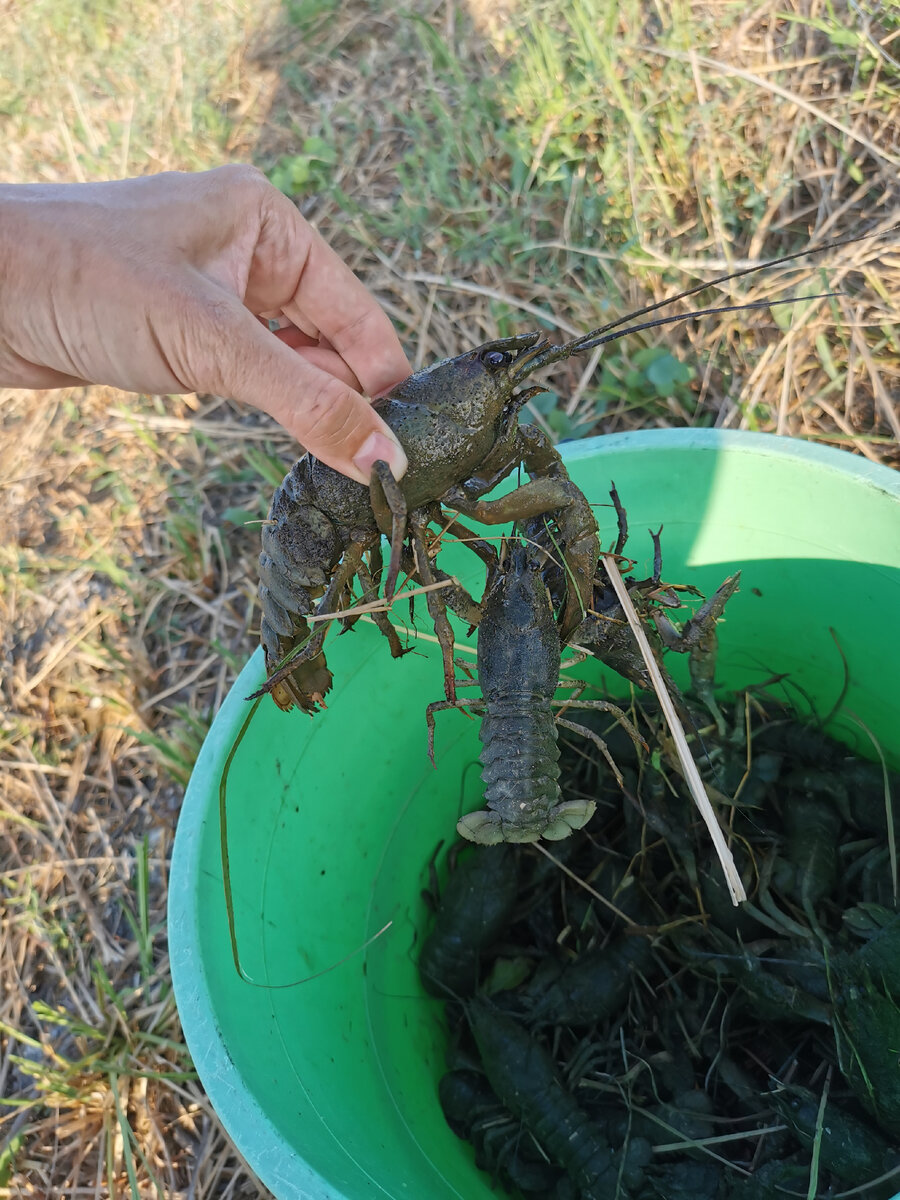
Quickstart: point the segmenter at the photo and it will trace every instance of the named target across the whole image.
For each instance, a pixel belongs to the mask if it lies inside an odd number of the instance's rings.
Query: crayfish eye
[[[482,357],[483,364],[491,368],[498,368],[509,365],[513,361],[513,356],[510,352],[506,352],[497,350],[489,350]]]

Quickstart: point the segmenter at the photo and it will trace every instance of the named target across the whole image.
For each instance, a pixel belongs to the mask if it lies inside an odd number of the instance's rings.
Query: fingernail
[[[320,331],[316,325],[300,314],[296,314],[293,319],[293,323],[307,336],[314,340],[319,340],[321,336]]]
[[[406,472],[408,465],[406,454],[398,442],[379,432],[371,433],[353,459],[354,464],[368,481],[374,462],[378,460],[386,461],[395,479],[401,479]]]

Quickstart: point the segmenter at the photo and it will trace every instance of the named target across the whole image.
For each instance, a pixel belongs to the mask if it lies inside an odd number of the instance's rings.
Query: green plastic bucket
[[[242,966],[262,987],[241,981],[232,962],[222,878],[218,794],[223,765],[264,669],[258,652],[249,662],[216,717],[190,782],[177,832],[170,880],[169,937],[176,997],[188,1045],[212,1103],[248,1163],[279,1199],[392,1197],[410,1200],[493,1197],[490,1181],[475,1170],[470,1149],[450,1132],[440,1112],[435,1087],[444,1067],[445,1038],[439,1002],[423,995],[415,971],[415,940],[428,918],[420,893],[427,884],[427,863],[440,839],[452,840],[460,805],[479,807],[478,745],[476,724],[455,711],[437,714],[437,771],[427,762],[424,706],[443,694],[439,655],[431,640],[417,639],[414,652],[395,662],[374,626],[363,625],[327,643],[335,684],[328,710],[312,719],[263,703],[232,763],[227,794],[233,901]],[[638,576],[653,557],[647,529],[663,523],[664,577],[710,591],[739,566],[744,578],[720,631],[719,681],[730,688],[789,671],[788,695],[826,715],[839,699],[845,680],[840,648],[849,666],[849,685],[834,729],[866,755],[874,754],[865,725],[895,767],[900,766],[900,478],[850,454],[765,435],[683,430],[616,435],[562,447],[571,476],[593,502],[604,504],[613,478],[628,512]],[[475,588],[483,568],[473,554],[452,546],[442,553],[441,564]],[[390,922],[390,928],[363,952],[301,987],[277,986],[324,971]],[[604,545],[615,535],[612,509],[597,508]]]

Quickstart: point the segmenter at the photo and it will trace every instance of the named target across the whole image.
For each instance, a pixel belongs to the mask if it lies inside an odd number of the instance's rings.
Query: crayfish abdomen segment
[[[544,698],[522,697],[520,703],[489,703],[480,729],[482,774],[487,805],[519,822],[528,814],[545,812],[559,801],[559,752],[553,715],[548,702]]]
[[[321,509],[299,498],[308,469],[300,459],[276,491],[271,504],[267,523],[263,526],[259,562],[261,619],[261,638],[269,677],[278,670],[285,656],[309,643],[312,631],[305,618],[314,612],[314,600],[324,592],[344,551],[343,539],[337,527]],[[330,688],[332,676],[318,647],[310,647],[291,674],[267,686],[280,709],[289,710],[295,703],[307,712],[314,712]]]
[[[273,584],[281,583],[282,591],[312,588],[324,589],[342,550],[341,540],[335,526],[321,510],[311,505],[298,506],[289,500],[282,488],[275,492],[267,523],[262,528],[260,567],[261,576],[267,568],[267,577],[261,580],[274,591]]]

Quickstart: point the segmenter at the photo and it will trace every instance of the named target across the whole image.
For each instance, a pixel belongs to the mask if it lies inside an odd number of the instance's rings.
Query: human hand
[[[398,479],[406,470],[406,457],[397,440],[359,392],[377,397],[411,372],[390,321],[362,284],[281,193],[252,167],[228,166],[197,174],[171,173],[100,184],[0,185],[0,385],[42,389],[97,382],[147,394],[206,392],[232,397],[268,412],[309,450],[337,470],[368,484],[374,459],[385,459]],[[287,326],[272,334],[267,320],[277,318]]]

